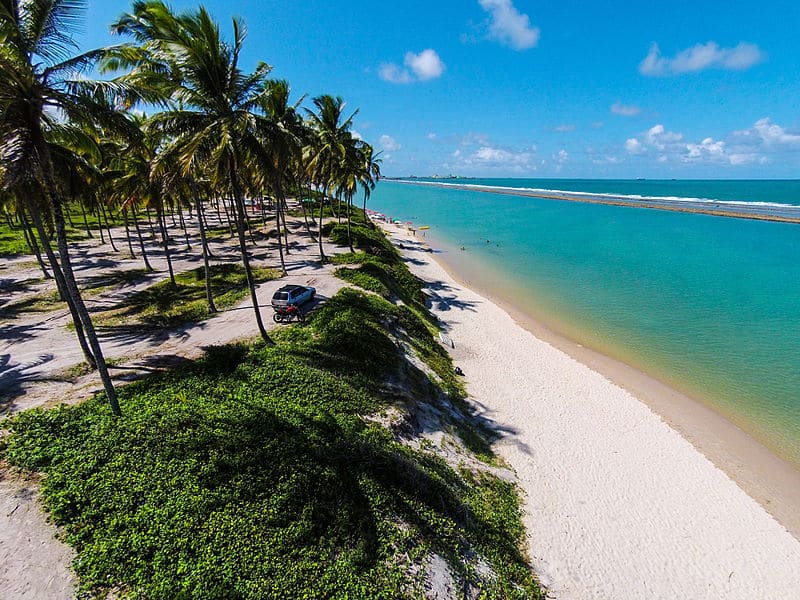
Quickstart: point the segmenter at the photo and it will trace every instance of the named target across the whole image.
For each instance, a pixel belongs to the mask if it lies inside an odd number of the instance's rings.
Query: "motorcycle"
[[[273,319],[276,323],[289,322],[296,320],[299,322],[305,322],[305,316],[296,305],[272,305],[274,312]]]

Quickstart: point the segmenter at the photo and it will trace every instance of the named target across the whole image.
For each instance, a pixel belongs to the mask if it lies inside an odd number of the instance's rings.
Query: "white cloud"
[[[383,63],[379,70],[379,76],[384,80],[392,83],[405,84],[417,81],[425,81],[440,77],[445,69],[445,65],[435,50],[431,49],[426,49],[418,54],[410,51],[405,54],[404,61],[405,69],[393,63]]]
[[[527,170],[535,169],[533,162],[534,157],[532,151],[528,149],[518,151],[514,151],[488,145],[478,147],[478,149],[470,154],[465,156],[463,152],[457,151],[453,154],[454,158],[459,158],[462,165],[468,167],[481,167],[508,171],[523,172]]]
[[[437,139],[437,134],[433,132],[431,132],[426,135],[427,139],[433,141]]]
[[[670,131],[661,124],[655,125],[638,136],[627,139],[623,149],[632,156],[640,156],[644,155],[657,156],[656,160],[661,163],[672,162],[711,164],[728,164],[734,166],[769,162],[774,157],[785,157],[789,153],[797,154],[800,150],[800,131],[790,131],[780,125],[771,122],[770,118],[762,118],[754,123],[750,128],[732,132],[720,139],[706,137],[698,141],[685,140],[683,134]]]
[[[765,162],[765,157],[759,157],[759,155],[755,153],[738,153],[734,154],[730,154],[729,159],[730,163],[735,166],[749,164],[757,162]]]
[[[444,71],[445,67],[438,54],[432,49],[426,49],[417,55],[410,51],[406,53],[404,62],[414,73],[421,81],[437,78],[441,76]]]
[[[399,150],[401,146],[394,138],[388,135],[384,134],[379,137],[379,143],[382,149],[387,152],[391,152]]]
[[[680,158],[685,162],[692,162],[700,160],[720,160],[730,161],[726,155],[725,142],[720,140],[715,140],[709,137],[702,140],[699,144],[691,143],[686,143],[686,153]]]
[[[748,130],[736,133],[740,135],[751,135],[756,137],[762,141],[766,146],[800,146],[800,134],[795,134],[787,132],[784,128],[776,124],[773,124],[769,118],[764,118],[759,120]]]
[[[561,149],[556,156],[556,160],[559,164],[563,164],[569,161],[569,155],[567,151],[563,149]]]
[[[636,155],[644,154],[646,151],[643,144],[636,138],[629,138],[624,145],[625,149],[629,154]]]
[[[410,73],[406,70],[399,67],[395,64],[392,63],[382,64],[379,71],[379,76],[384,80],[393,83],[410,83],[412,80]]]
[[[555,130],[553,131],[562,133],[567,132],[571,132],[575,130],[576,126],[573,124],[560,124],[553,129]]]
[[[731,70],[745,70],[764,60],[767,55],[754,44],[743,42],[732,48],[721,48],[716,42],[710,41],[705,44],[698,44],[680,52],[673,58],[663,57],[657,44],[653,42],[646,57],[639,65],[639,70],[643,75],[656,76],[697,72],[711,68]]]
[[[662,124],[657,124],[648,130],[645,135],[646,142],[660,151],[662,151],[666,149],[668,145],[673,145],[681,141],[683,138],[682,134],[669,131],[666,130]]]
[[[619,102],[615,102],[610,108],[611,112],[614,114],[622,116],[635,116],[641,113],[641,107],[634,105],[625,105]]]
[[[540,29],[531,26],[529,16],[518,11],[511,0],[479,0],[479,4],[490,15],[489,32],[489,37],[516,50],[522,50],[537,46],[540,34]]]

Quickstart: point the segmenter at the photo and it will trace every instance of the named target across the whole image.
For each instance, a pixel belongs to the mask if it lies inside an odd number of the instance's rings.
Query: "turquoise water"
[[[465,267],[482,288],[496,288],[519,307],[546,321],[571,338],[631,364],[708,403],[784,457],[800,467],[800,225],[521,197],[382,181],[371,197],[370,207],[400,219],[431,226],[430,234],[450,250],[451,263]],[[738,182],[606,182],[585,182],[542,180],[531,186],[531,180],[471,180],[480,184],[554,189],[649,196],[675,196],[756,202],[797,203],[800,182],[742,182],[741,196],[734,191]]]

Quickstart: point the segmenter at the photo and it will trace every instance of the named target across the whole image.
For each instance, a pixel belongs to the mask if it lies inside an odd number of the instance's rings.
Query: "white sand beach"
[[[405,229],[386,226],[394,242],[402,243],[412,271],[430,284],[433,309],[455,346],[451,351],[455,364],[463,369],[471,402],[503,433],[494,448],[516,472],[524,493],[529,556],[540,578],[554,597],[563,600],[685,598],[716,599],[797,599],[800,595],[800,542],[730,478],[644,403],[610,380],[522,327],[502,308],[456,281]]]

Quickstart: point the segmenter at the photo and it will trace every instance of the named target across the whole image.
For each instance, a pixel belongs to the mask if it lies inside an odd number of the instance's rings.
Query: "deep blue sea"
[[[800,467],[800,224],[792,224],[543,199],[383,180],[372,194],[368,207],[401,220],[432,227],[427,234],[447,252],[462,276],[497,294],[572,339],[635,366],[712,406],[782,456]],[[640,197],[700,199],[716,201],[800,206],[800,181],[716,181],[461,179],[436,182]]]

